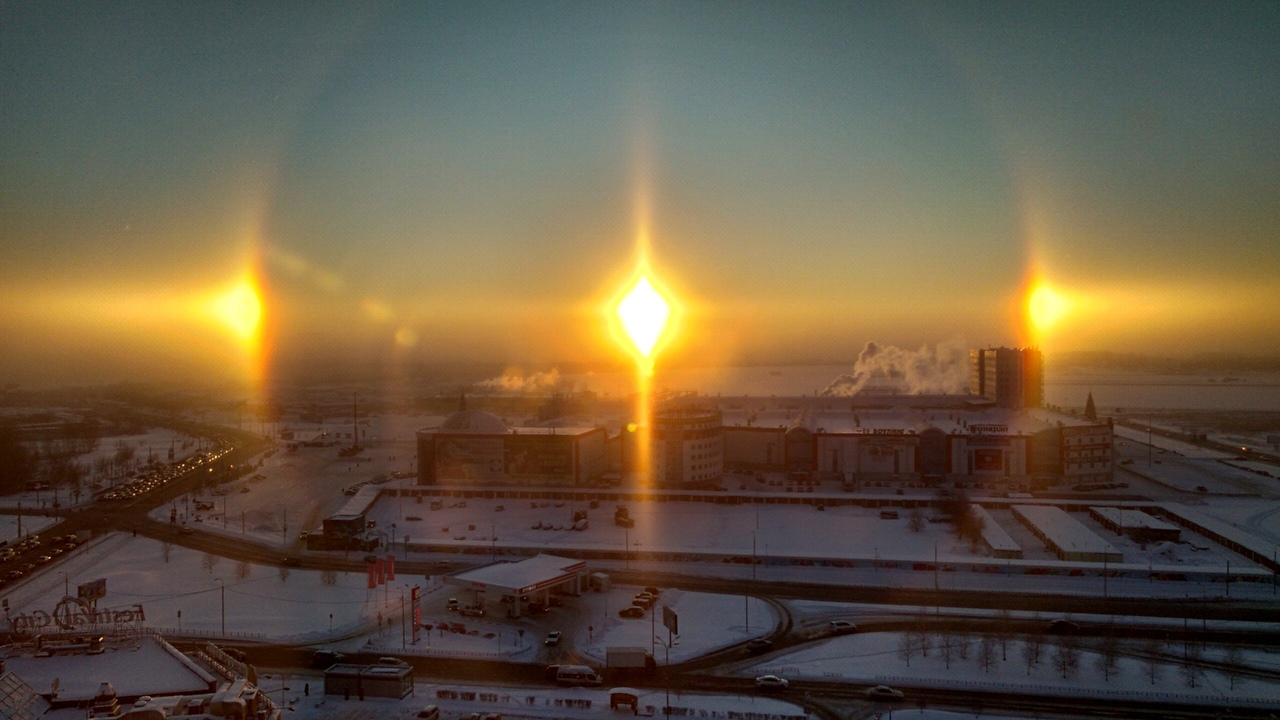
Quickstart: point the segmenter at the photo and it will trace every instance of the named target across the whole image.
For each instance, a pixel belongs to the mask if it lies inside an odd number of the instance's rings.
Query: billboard
[[[105,597],[106,593],[106,578],[101,578],[77,585],[77,597],[81,600],[92,602]]]
[[[470,482],[481,484],[502,482],[504,474],[504,438],[489,438],[437,436],[435,443],[435,475],[438,480]]]
[[[504,461],[507,475],[512,479],[536,479],[557,478],[572,479],[574,472],[574,444],[573,437],[568,435],[514,435],[506,438]]]
[[[974,470],[981,472],[999,472],[1003,470],[1003,450],[987,448],[973,450],[974,466]]]

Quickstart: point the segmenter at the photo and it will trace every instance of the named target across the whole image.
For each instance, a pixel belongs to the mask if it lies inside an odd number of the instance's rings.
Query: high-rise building
[[[975,349],[970,351],[970,393],[991,399],[999,407],[1019,408],[1024,407],[1037,407],[1043,404],[1043,357],[1041,352],[1034,348],[1002,348]]]

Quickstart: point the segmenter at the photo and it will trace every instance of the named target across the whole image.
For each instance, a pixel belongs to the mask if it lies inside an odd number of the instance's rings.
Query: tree
[[[1227,646],[1223,659],[1225,667],[1230,683],[1231,690],[1234,690],[1236,678],[1240,676],[1245,667],[1245,657],[1243,649],[1236,645]]]
[[[1076,638],[1068,637],[1055,646],[1051,660],[1054,668],[1066,679],[1073,675],[1078,668],[1079,664],[1080,652]]]
[[[1144,664],[1145,673],[1148,677],[1151,685],[1155,685],[1160,673],[1162,665],[1163,644],[1157,640],[1152,640],[1143,645],[1142,651],[1142,660]]]
[[[1091,392],[1087,395],[1087,399],[1084,413],[1087,420],[1093,421],[1097,421],[1097,414],[1095,404]]]
[[[1037,634],[1027,635],[1022,644],[1022,652],[1023,658],[1026,664],[1027,674],[1029,675],[1033,666],[1038,665],[1042,657],[1043,651],[1043,640],[1041,636]]]
[[[960,631],[955,635],[956,643],[956,649],[959,656],[962,660],[968,659],[971,637],[969,633],[965,631]]]
[[[944,661],[945,668],[949,669],[952,656],[954,655],[956,641],[954,636],[950,632],[943,631],[938,635],[937,644],[941,656]]]
[[[1012,636],[1011,624],[1012,622],[1012,616],[1009,610],[1005,609],[1001,609],[998,614],[997,621],[996,637],[1000,644],[1002,662],[1007,662],[1007,649],[1008,643]]]
[[[1117,670],[1119,655],[1119,641],[1110,630],[1098,641],[1096,666],[1104,675],[1104,681],[1109,682],[1111,674]]]
[[[0,425],[0,494],[9,494],[19,492],[34,478],[36,466],[32,453],[20,442],[16,430],[7,425]]]
[[[906,662],[907,667],[910,667],[910,658],[914,655],[917,648],[915,632],[902,632],[899,637],[898,648],[898,657]]]
[[[1192,643],[1185,648],[1184,653],[1184,661],[1179,669],[1183,679],[1189,688],[1197,688],[1197,681],[1203,673],[1203,669],[1200,664],[1202,656],[1202,646],[1197,643]]]
[[[977,650],[977,660],[978,664],[984,671],[989,673],[996,661],[998,653],[996,639],[989,635],[984,635],[980,641]]]
[[[926,524],[925,514],[921,508],[915,507],[910,512],[908,516],[908,526],[911,531],[917,533],[921,532],[924,528]]]

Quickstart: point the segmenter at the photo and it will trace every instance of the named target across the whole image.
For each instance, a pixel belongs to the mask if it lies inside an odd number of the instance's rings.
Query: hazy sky
[[[851,359],[868,339],[891,344],[1037,342],[1047,350],[1280,353],[1280,3],[1029,3],[278,3],[0,3],[0,330],[9,338],[0,373],[21,380],[215,374],[300,362],[478,359],[508,363],[613,362],[624,357],[603,330],[600,307],[633,272],[639,228],[648,227],[653,271],[682,300],[683,318],[667,362]],[[204,311],[247,282],[262,294],[262,335],[250,340]],[[1065,308],[1058,323],[1031,334],[1018,322],[1027,291],[1037,279],[1051,285]]]

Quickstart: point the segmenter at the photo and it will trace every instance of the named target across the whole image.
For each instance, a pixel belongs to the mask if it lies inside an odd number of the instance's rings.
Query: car
[[[544,641],[544,646],[556,646],[560,643],[562,635],[562,631],[551,631],[546,637]]]
[[[853,622],[842,620],[832,620],[829,624],[830,630],[835,633],[851,633],[857,631],[857,626]]]
[[[480,605],[470,605],[468,606],[464,606],[459,609],[461,615],[469,617],[483,617],[486,613],[484,607]]]
[[[660,595],[660,591],[657,587],[651,586],[647,586],[644,588],[644,592],[648,593],[656,597]]]
[[[320,669],[326,669],[336,664],[340,663],[345,659],[345,655],[339,652],[327,649],[320,649],[313,653],[311,664],[313,668]]]
[[[407,667],[408,663],[400,658],[388,656],[378,658],[376,665],[398,667]]]
[[[763,690],[785,690],[789,685],[789,680],[774,675],[763,675],[755,678],[756,687]]]
[[[550,612],[550,607],[539,602],[532,602],[527,605],[528,612],[533,613],[545,613]]]
[[[286,567],[300,567],[300,560],[296,557],[286,556],[281,561],[282,565]]]
[[[52,561],[52,557],[48,555],[41,555],[36,559],[36,563],[41,565],[46,564]]]
[[[1050,622],[1047,629],[1048,633],[1056,635],[1074,635],[1079,633],[1081,629],[1079,625],[1071,621],[1064,619],[1055,619]]]
[[[194,533],[194,531],[191,527],[187,526],[183,526],[178,529],[178,533],[182,535],[190,535]]]
[[[758,654],[766,652],[773,648],[773,642],[764,638],[756,638],[747,642],[745,646],[746,652],[750,654]]]
[[[904,696],[903,692],[885,685],[877,685],[867,690],[867,697],[872,700],[901,700]]]
[[[618,613],[620,617],[627,618],[643,618],[645,614],[644,608],[633,605],[622,609]]]
[[[451,597],[447,599],[446,609],[452,611],[458,611],[461,607],[458,599],[454,597]]]

